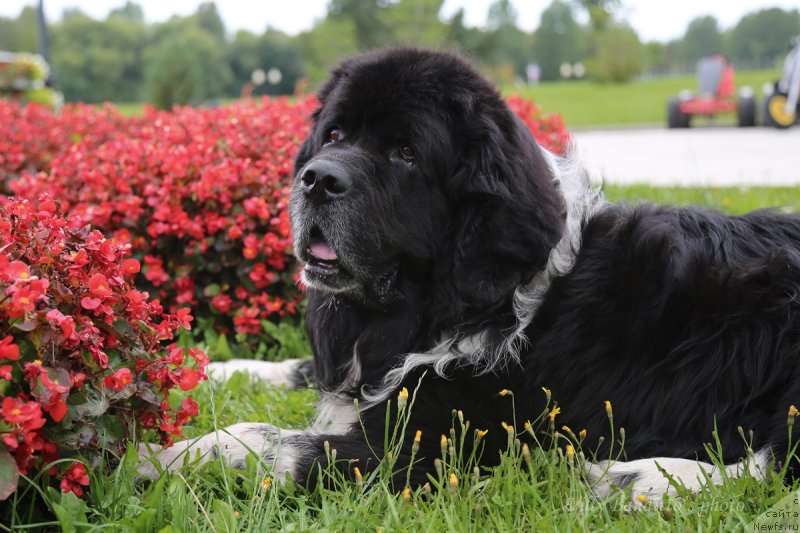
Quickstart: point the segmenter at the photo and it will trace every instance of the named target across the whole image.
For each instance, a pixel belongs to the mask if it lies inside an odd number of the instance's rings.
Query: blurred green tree
[[[777,8],[769,8],[746,14],[729,33],[729,52],[733,60],[752,62],[758,64],[769,64],[784,56],[788,52],[791,37],[800,33],[800,12],[796,10],[787,11]]]
[[[0,50],[4,50],[14,52],[29,52],[33,53],[37,52],[37,8],[30,6],[25,6],[16,19],[0,17]]]
[[[594,33],[595,54],[586,61],[588,75],[593,79],[606,83],[626,83],[642,71],[642,46],[635,31],[629,27],[622,25],[608,27],[603,31]]]
[[[392,4],[387,0],[330,0],[328,6],[328,13],[327,20],[333,20],[341,22],[350,23],[358,50],[362,51],[383,46],[393,42],[393,28],[387,25],[380,14]]]
[[[696,63],[700,58],[711,54],[724,53],[724,41],[723,36],[719,29],[717,19],[712,16],[702,16],[694,19],[690,22],[684,35],[679,45],[679,60],[689,65]]]
[[[446,40],[448,31],[447,27],[439,18],[439,13],[445,0],[401,0],[396,3],[389,4],[387,8],[379,12],[379,16],[384,26],[392,29],[392,37],[394,42],[433,47],[440,46]]]
[[[220,43],[224,43],[226,38],[226,30],[222,19],[218,12],[214,2],[204,2],[199,5],[196,12],[192,17],[196,22],[199,28],[204,30],[216,38]]]
[[[309,31],[299,34],[298,41],[301,56],[303,60],[304,71],[309,81],[313,85],[320,83],[328,76],[330,70],[344,58],[357,52],[359,47],[352,19],[333,17],[328,17],[317,24]]]
[[[105,21],[94,20],[80,11],[73,10],[66,12],[61,24],[52,27],[52,62],[59,79],[60,87],[66,99],[90,102],[115,101],[134,101],[141,98],[142,70],[142,52],[146,42],[146,30],[144,24],[116,16],[111,16]]]
[[[279,31],[269,28],[260,36],[248,31],[238,31],[226,49],[227,60],[230,65],[233,77],[233,85],[229,93],[234,94],[239,94],[245,84],[249,83],[254,70],[259,69],[266,71],[275,67],[281,72],[281,81],[275,84],[266,83],[259,87],[254,87],[253,94],[262,94],[279,95],[292,94],[299,79],[303,77],[302,63],[299,50],[295,39]]]
[[[196,30],[198,34],[194,39],[188,38],[186,34],[164,39],[157,45],[147,50],[146,94],[148,102],[159,108],[168,109],[180,104],[187,104],[204,96],[202,85],[202,68],[198,54],[192,48],[192,41],[199,39],[213,40],[212,36],[201,30]]]
[[[128,0],[123,6],[113,9],[109,12],[108,19],[116,18],[127,21],[140,24],[144,24],[144,13],[142,7],[134,2]]]
[[[473,27],[467,27],[464,22],[465,12],[463,8],[459,8],[446,23],[447,29],[447,35],[446,40],[460,50],[477,55],[478,50],[485,37],[484,32],[477,28]]]
[[[560,0],[555,0],[542,12],[539,26],[534,35],[534,58],[540,67],[543,80],[553,80],[560,78],[559,69],[562,63],[573,63],[585,58],[588,34],[586,30],[578,24],[575,19],[572,5]]]
[[[586,10],[589,16],[591,28],[595,31],[604,31],[614,24],[614,16],[615,12],[621,5],[620,0],[574,0],[576,5]]]
[[[495,77],[504,82],[511,82],[515,78],[524,76],[527,64],[531,61],[533,42],[532,37],[519,29],[516,24],[518,16],[517,12],[508,0],[496,0],[489,7],[487,17],[487,29],[483,43],[479,50],[483,60],[493,66]]]
[[[220,98],[230,94],[233,76],[226,52],[224,39],[221,43],[218,34],[212,33],[201,25],[201,13],[208,15],[207,3],[198,7],[198,12],[187,17],[173,17],[168,21],[154,26],[149,46],[145,49],[144,59],[146,64],[161,56],[167,55],[170,47],[181,50],[180,55],[181,61],[187,64],[193,63],[198,65],[200,80],[199,86],[194,95],[195,100]],[[147,80],[147,94],[153,94],[153,84],[157,83],[151,71]],[[187,74],[191,69],[187,69],[182,75],[188,80],[193,78]],[[193,61],[186,60],[187,55],[193,55]]]

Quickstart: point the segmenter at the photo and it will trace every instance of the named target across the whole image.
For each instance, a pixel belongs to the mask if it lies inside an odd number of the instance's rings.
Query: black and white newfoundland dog
[[[491,84],[462,58],[451,54],[404,48],[366,53],[343,62],[321,89],[312,131],[299,152],[290,202],[295,254],[305,267],[301,276],[308,289],[307,327],[314,359],[279,362],[230,361],[211,366],[218,377],[242,368],[269,382],[297,386],[315,383],[321,394],[316,421],[307,429],[280,429],[267,424],[243,423],[158,452],[157,461],[167,468],[181,466],[186,452],[240,467],[249,453],[258,454],[280,479],[288,473],[297,481],[313,483],[335,449],[336,465],[347,477],[374,469],[382,457],[387,405],[404,387],[416,397],[398,467],[409,464],[415,430],[423,432],[411,474],[412,484],[424,484],[440,454],[440,436],[449,434],[455,408],[475,427],[490,430],[479,442],[482,464],[496,465],[509,440],[502,421],[534,419],[546,409],[545,386],[560,408],[555,427],[586,428],[585,446],[607,457],[612,437],[605,401],[612,402],[614,426],[626,428],[623,461],[588,463],[585,474],[597,494],[604,496],[617,486],[656,500],[679,483],[691,489],[747,472],[758,477],[785,464],[792,426],[786,427],[789,405],[800,403],[800,218],[763,212],[732,217],[701,209],[608,204],[590,185],[583,169],[540,148]],[[707,446],[716,431],[727,473],[710,464]],[[534,443],[519,427],[519,440]],[[792,460],[787,469],[795,475],[799,465]],[[155,476],[153,464],[142,467]]]

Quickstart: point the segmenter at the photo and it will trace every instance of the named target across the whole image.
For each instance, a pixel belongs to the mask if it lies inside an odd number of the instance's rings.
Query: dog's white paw
[[[236,468],[245,468],[247,455],[253,455],[264,469],[271,467],[282,475],[293,468],[298,452],[298,438],[303,432],[295,430],[281,430],[269,424],[251,423],[240,423],[198,438],[178,442],[168,448],[147,444],[141,444],[138,450],[140,461],[138,472],[141,477],[152,479],[159,477],[159,471],[172,471],[182,467],[187,460],[194,466],[215,460],[222,460],[227,465]]]
[[[686,459],[659,457],[625,462],[619,461],[604,461],[586,464],[585,472],[593,491],[599,498],[604,499],[617,491],[630,489],[631,496],[634,503],[645,504],[651,503],[660,507],[664,495],[676,495],[678,486],[692,492],[697,492],[706,484],[722,484],[724,474],[713,464]],[[762,450],[747,459],[724,467],[725,476],[738,477],[748,474],[760,479],[764,477],[770,457],[769,450]]]

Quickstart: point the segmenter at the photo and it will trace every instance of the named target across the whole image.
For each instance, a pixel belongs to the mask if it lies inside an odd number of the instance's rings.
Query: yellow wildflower
[[[449,477],[449,481],[448,483],[450,488],[455,490],[458,486],[458,479],[455,473],[451,472]]]
[[[402,409],[406,406],[409,395],[408,391],[406,387],[403,387],[400,391],[398,395],[398,407]]]
[[[512,391],[510,391],[507,389],[502,389],[498,394],[503,397],[508,395]]]
[[[550,411],[549,415],[550,422],[553,423],[556,417],[561,411],[560,407],[556,406]]]
[[[613,415],[612,406],[610,401],[607,400],[603,403],[605,404],[605,408],[607,415],[610,419]]]

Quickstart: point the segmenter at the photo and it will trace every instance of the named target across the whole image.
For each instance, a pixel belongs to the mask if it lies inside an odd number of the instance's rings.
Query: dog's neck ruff
[[[384,400],[412,370],[422,366],[431,367],[436,374],[445,377],[450,369],[461,367],[472,367],[476,374],[485,374],[502,368],[512,362],[520,363],[520,350],[528,343],[525,331],[543,302],[554,279],[569,273],[574,265],[581,246],[581,237],[584,226],[605,204],[603,194],[592,188],[587,171],[578,164],[572,153],[563,159],[543,149],[543,151],[554,180],[564,199],[566,210],[566,218],[563,235],[551,251],[544,269],[536,273],[528,284],[518,286],[513,297],[513,310],[516,320],[515,327],[503,333],[503,340],[497,344],[490,343],[488,330],[465,336],[456,331],[449,334],[427,352],[407,354],[402,364],[388,371],[378,388],[369,390],[362,388],[362,397],[370,405]]]

